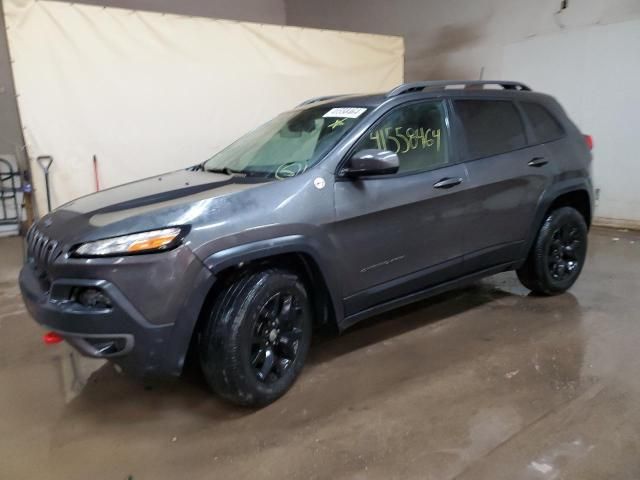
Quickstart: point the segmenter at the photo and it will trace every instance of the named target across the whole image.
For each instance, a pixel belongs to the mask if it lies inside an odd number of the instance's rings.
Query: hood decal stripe
[[[221,182],[220,181],[185,187],[142,197],[115,204],[93,211],[92,215],[108,213],[151,205],[156,203],[168,201],[202,192],[208,190],[232,184],[249,184],[270,182],[270,180],[263,178],[258,178],[230,177],[229,179]]]

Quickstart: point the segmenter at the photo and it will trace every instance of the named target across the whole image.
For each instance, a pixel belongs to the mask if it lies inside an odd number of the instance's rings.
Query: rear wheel
[[[251,406],[262,406],[276,400],[290,388],[303,366],[310,344],[312,324],[312,308],[304,285],[296,275],[282,270],[271,269],[246,274],[225,288],[216,302],[200,338],[200,359],[205,378],[214,391],[224,398],[236,404]]]
[[[523,285],[537,294],[546,295],[554,295],[564,292],[574,284],[580,274],[586,258],[588,229],[585,220],[578,211],[570,207],[563,207],[551,212],[545,220],[541,228],[525,263],[517,272],[518,277]]]

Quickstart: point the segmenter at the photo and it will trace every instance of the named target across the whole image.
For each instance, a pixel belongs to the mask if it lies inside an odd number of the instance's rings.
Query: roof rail
[[[387,93],[385,97],[392,97],[403,94],[421,91],[427,89],[444,89],[451,86],[462,86],[466,88],[483,87],[487,85],[497,85],[506,90],[531,91],[531,89],[523,83],[511,81],[489,80],[472,80],[474,81],[464,80],[459,81],[451,80],[442,80],[438,81],[425,81],[405,83],[396,87]]]
[[[315,97],[304,101],[302,103],[298,104],[296,108],[297,108],[315,103],[333,99],[345,96],[348,96],[348,94],[339,94],[337,95],[332,95]]]

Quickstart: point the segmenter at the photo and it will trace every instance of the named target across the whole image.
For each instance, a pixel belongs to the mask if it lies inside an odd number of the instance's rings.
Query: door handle
[[[549,162],[543,157],[534,157],[533,159],[528,162],[528,166],[535,167],[541,167],[547,164]]]
[[[453,187],[462,183],[462,178],[444,178],[433,185],[434,188],[443,189],[448,189]]]

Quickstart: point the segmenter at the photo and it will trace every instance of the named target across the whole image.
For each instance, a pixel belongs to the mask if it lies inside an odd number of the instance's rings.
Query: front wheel
[[[221,292],[201,335],[199,345],[201,366],[207,381],[215,392],[232,403],[248,406],[262,406],[272,402],[281,396],[291,387],[302,368],[310,345],[312,324],[312,309],[304,284],[296,275],[282,270],[270,269],[245,274],[229,285]]]
[[[587,250],[588,230],[586,223],[582,215],[572,207],[563,207],[551,212],[545,220],[541,228],[525,263],[517,272],[518,277],[522,284],[536,294],[545,295],[553,295],[562,293],[571,287],[577,279],[584,265]]]

